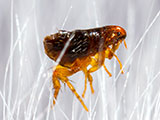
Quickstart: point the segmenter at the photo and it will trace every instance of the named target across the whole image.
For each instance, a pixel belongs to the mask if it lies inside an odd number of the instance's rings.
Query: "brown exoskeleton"
[[[105,58],[112,59],[113,55],[117,59],[120,65],[121,72],[123,73],[121,61],[118,58],[114,53],[118,48],[120,44],[121,44],[123,40],[126,48],[127,47],[125,42],[124,40],[126,37],[126,33],[124,29],[122,27],[118,26],[105,26],[103,27],[90,29],[69,31],[61,30],[59,32],[49,36],[45,37],[44,42],[45,53],[53,60],[56,61],[63,49],[69,39],[70,39],[69,45],[67,46],[66,50],[61,59],[58,65],[57,65],[52,77],[53,87],[55,89],[54,93],[54,97],[53,104],[55,104],[55,99],[57,99],[57,96],[61,87],[60,82],[65,83],[75,95],[80,102],[83,106],[86,111],[88,111],[88,109],[81,98],[78,94],[73,86],[67,78],[77,72],[81,71],[84,73],[85,77],[85,83],[84,90],[82,96],[83,98],[84,96],[86,91],[87,85],[87,78],[90,84],[91,92],[94,93],[94,90],[92,84],[93,80],[91,75],[90,73],[97,71],[102,65],[110,77],[112,75],[111,74],[107,69],[104,63],[105,59]],[[87,69],[87,68],[90,64],[92,68]]]

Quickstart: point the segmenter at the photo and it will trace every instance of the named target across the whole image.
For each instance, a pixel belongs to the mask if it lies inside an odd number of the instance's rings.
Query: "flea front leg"
[[[103,66],[105,70],[111,78],[112,75],[109,71],[105,65],[104,63]]]
[[[121,73],[123,74],[124,73],[122,68],[122,64],[117,56],[114,52],[117,48],[118,50],[118,47],[119,45],[115,46],[114,45],[112,49],[108,48],[107,49],[105,52],[105,54],[106,58],[110,59],[114,56],[117,60],[120,66]]]

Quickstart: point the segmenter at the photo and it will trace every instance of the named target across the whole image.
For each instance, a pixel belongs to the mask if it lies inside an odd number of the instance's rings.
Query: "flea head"
[[[123,40],[126,48],[126,44],[124,40],[125,40],[126,36],[126,32],[122,27],[118,26],[108,26],[105,31],[106,37],[105,36],[107,45],[114,45],[122,43]]]

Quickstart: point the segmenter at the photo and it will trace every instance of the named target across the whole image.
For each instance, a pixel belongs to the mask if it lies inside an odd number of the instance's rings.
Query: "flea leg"
[[[105,51],[102,52],[98,53],[94,56],[96,58],[91,58],[91,63],[90,63],[92,67],[87,71],[90,73],[97,71],[104,63],[105,57]]]
[[[111,59],[114,56],[117,60],[120,66],[121,72],[122,74],[124,73],[122,69],[122,64],[116,54],[114,53],[115,50],[118,49],[118,47],[119,45],[116,46],[113,46],[113,48],[111,49],[110,48],[107,48],[107,50],[105,51],[105,56],[106,56],[106,58],[108,58]],[[113,50],[112,50],[113,49]]]
[[[90,83],[90,87],[92,95],[94,92],[93,85],[92,84],[93,80],[92,76],[88,73],[88,79]]]
[[[109,71],[103,63],[103,66],[105,70],[111,78],[112,75]]]
[[[62,79],[61,77],[62,81],[64,81],[70,89],[75,95],[82,105],[87,112],[88,110],[88,109],[81,98],[78,94],[73,86],[69,81],[67,77],[62,77]]]
[[[114,56],[117,60],[120,66],[121,73],[123,74],[124,72],[122,68],[122,64],[117,56],[118,55],[116,55],[113,53]]]
[[[87,69],[84,69],[83,71],[85,75],[85,81],[84,90],[82,94],[83,99],[85,96],[86,91],[87,87],[87,82],[88,74]]]
[[[55,90],[54,91],[54,95],[53,106],[55,103],[56,98],[57,100],[57,96],[61,87],[60,83],[57,77],[56,76],[55,77],[53,73],[52,83],[53,81],[53,87]]]
[[[87,67],[90,63],[91,62],[91,58],[89,57],[87,58],[79,60],[81,59],[78,59],[76,60],[74,66],[73,65],[71,69],[76,69],[77,67],[84,73],[85,77],[85,81],[84,90],[82,94],[83,99],[84,98],[87,88],[87,82],[88,74]]]
[[[88,110],[88,109],[81,98],[78,94],[73,86],[69,81],[67,77],[73,75],[74,73],[79,71],[78,69],[76,70],[75,71],[61,66],[59,65],[58,65],[55,70],[53,74],[53,85],[55,89],[54,93],[54,97],[53,104],[55,104],[55,99],[57,99],[58,93],[60,88],[60,84],[59,80],[61,80],[61,82],[67,84],[67,85],[70,89],[75,95],[82,105],[87,112]]]
[[[101,52],[95,55],[94,58],[91,58],[91,63],[90,63],[92,67],[88,70],[88,79],[90,83],[91,92],[94,93],[94,90],[92,85],[93,79],[91,75],[89,74],[96,71],[104,64],[105,56],[105,51],[104,51],[102,52]]]
[[[60,82],[60,77],[64,75],[67,76],[69,76],[73,74],[75,72],[70,71],[66,68],[62,67],[59,65],[55,68],[52,68],[56,70],[53,72],[53,74],[52,79],[54,91],[54,95],[53,104],[54,105],[56,101],[55,101],[57,98],[59,91],[61,87]]]

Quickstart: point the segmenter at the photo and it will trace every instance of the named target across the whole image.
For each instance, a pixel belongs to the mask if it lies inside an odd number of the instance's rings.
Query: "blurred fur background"
[[[160,120],[160,53],[160,0],[85,0],[22,0],[0,0],[0,83],[0,119],[5,120],[78,120]],[[124,66],[124,74],[120,74],[119,63],[114,59],[105,61],[106,66],[112,74],[110,78],[103,68],[102,68],[92,74],[94,79],[93,86],[95,90],[95,94],[92,95],[88,84],[87,92],[84,101],[90,112],[87,113],[79,102],[68,88],[63,86],[59,94],[57,102],[53,109],[51,109],[53,90],[51,79],[52,71],[52,67],[56,64],[45,55],[43,45],[43,40],[45,36],[56,32],[61,29],[69,30],[90,28],[103,26],[106,25],[118,25],[123,27],[127,32],[127,37],[126,41],[129,49],[125,49],[124,45],[122,44],[116,53]],[[69,78],[79,94],[82,95],[84,84],[84,76],[82,72],[78,72]]]

